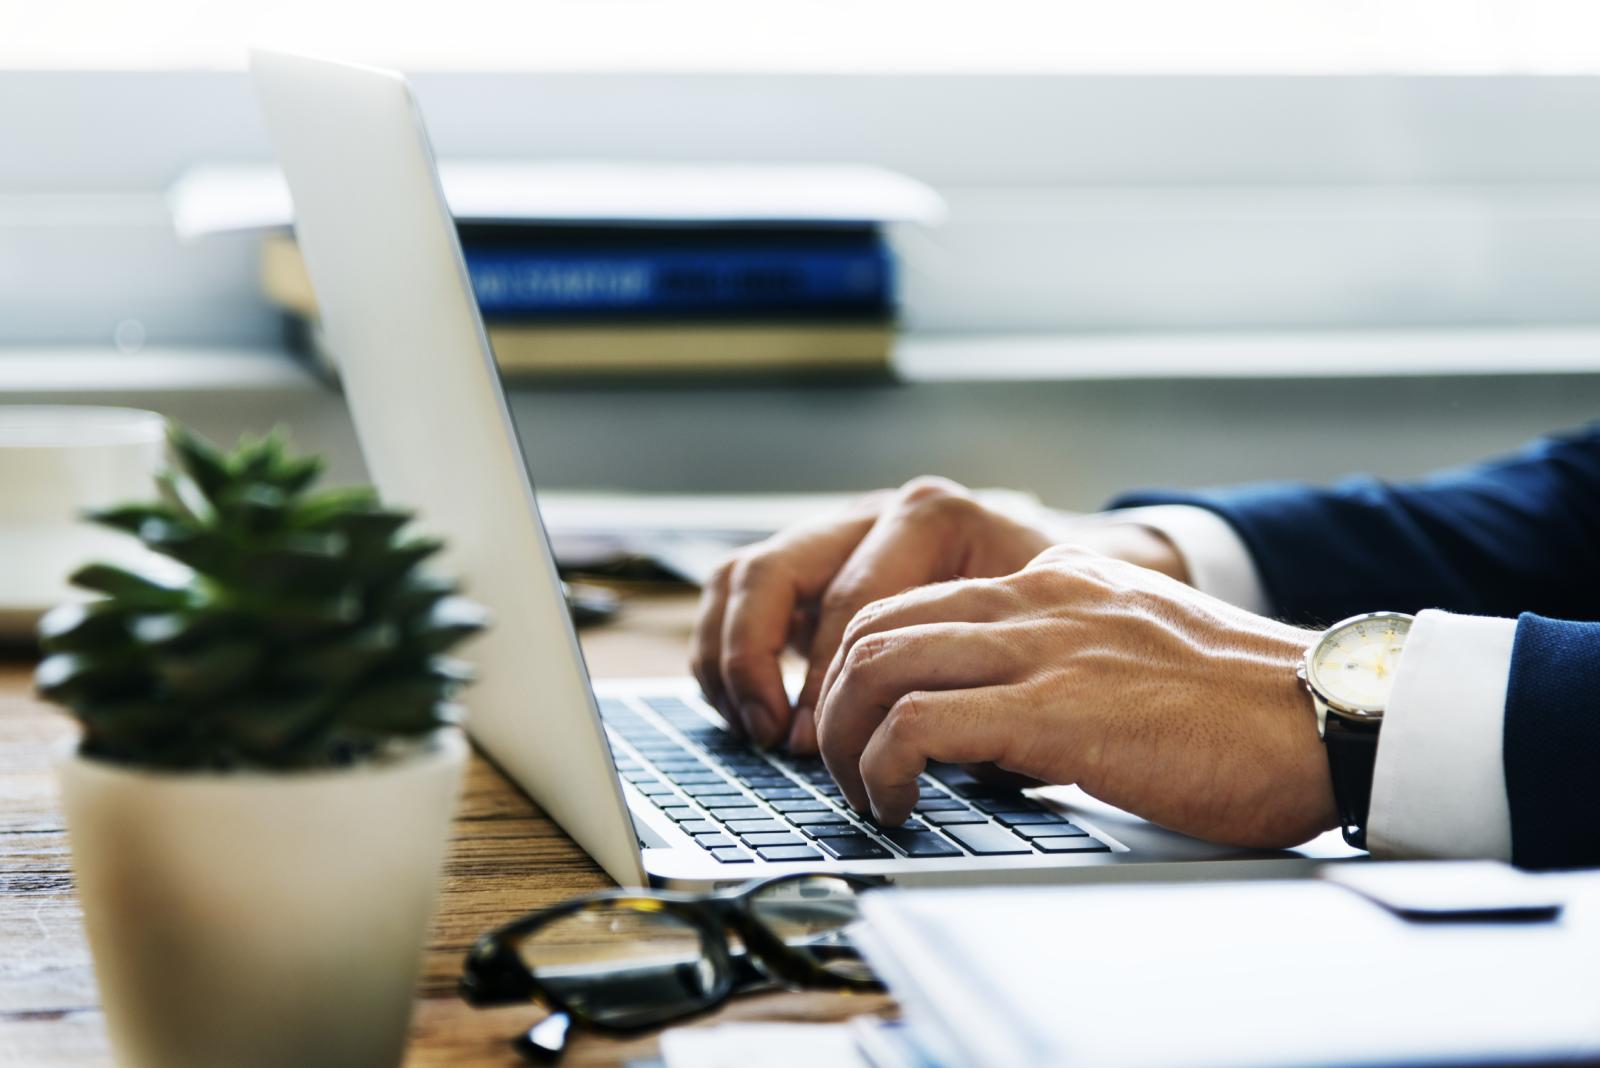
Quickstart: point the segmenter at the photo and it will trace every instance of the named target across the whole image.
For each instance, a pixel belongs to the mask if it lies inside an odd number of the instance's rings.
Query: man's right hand
[[[807,753],[817,750],[814,712],[825,674],[851,620],[864,605],[914,587],[960,578],[985,578],[1013,574],[1064,535],[1048,527],[1044,511],[1035,523],[985,506],[961,485],[939,478],[918,478],[897,490],[871,494],[842,516],[793,528],[741,551],[717,569],[703,591],[693,642],[692,669],[707,699],[733,727],[766,747],[785,742],[791,751]],[[1181,560],[1164,538],[1140,526],[1092,523],[1069,539],[1183,579]],[[780,658],[786,647],[807,658],[806,678],[792,707],[781,679]]]

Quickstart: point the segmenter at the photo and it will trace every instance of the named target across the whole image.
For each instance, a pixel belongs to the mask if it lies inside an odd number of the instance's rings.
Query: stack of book
[[[888,373],[895,334],[897,270],[884,230],[890,222],[933,222],[943,210],[935,193],[907,178],[870,168],[734,167],[651,165],[478,164],[444,168],[445,192],[456,217],[466,264],[497,360],[506,375],[717,374],[810,373],[852,375]],[[270,176],[204,172],[185,177],[173,195],[179,231],[186,236],[245,229],[262,230],[261,281],[265,296],[284,313],[296,345],[329,371],[339,362],[321,341],[314,291],[291,230],[279,222]]]

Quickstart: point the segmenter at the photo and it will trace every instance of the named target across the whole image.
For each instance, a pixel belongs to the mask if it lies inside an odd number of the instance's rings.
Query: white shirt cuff
[[[1429,609],[1416,618],[1401,656],[1379,738],[1368,822],[1368,847],[1374,855],[1510,859],[1511,827],[1502,753],[1505,702],[1517,620],[1455,615]]]
[[[1256,614],[1269,614],[1271,607],[1252,557],[1241,539],[1228,522],[1210,510],[1190,505],[1156,505],[1104,512],[1099,515],[1104,521],[1133,523],[1154,529],[1169,540],[1185,562],[1192,586],[1202,592]]]

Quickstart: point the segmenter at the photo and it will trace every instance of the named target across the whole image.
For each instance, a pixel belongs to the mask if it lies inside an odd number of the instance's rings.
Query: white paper
[[[943,199],[929,185],[876,166],[840,164],[730,164],[444,161],[438,168],[451,213],[462,222],[831,222],[938,224],[947,212]],[[270,166],[201,166],[183,173],[167,195],[177,234],[185,240],[216,234],[284,228],[292,222],[292,202],[280,171]]]
[[[865,907],[870,929],[859,942],[905,1006],[910,1023],[939,1034],[939,1044],[958,1051],[957,1063],[1002,1068],[1036,1064],[1199,1068],[1516,1059],[1600,1054],[1600,887],[1591,876],[1586,902],[1574,896],[1559,924],[1410,925],[1346,890],[1321,882],[969,891],[922,891],[869,895]]]

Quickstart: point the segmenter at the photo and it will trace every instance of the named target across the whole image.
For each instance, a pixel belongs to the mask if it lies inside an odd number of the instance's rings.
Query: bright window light
[[[1588,0],[959,0],[429,0],[0,0],[0,69],[231,69],[241,67],[251,45],[286,47],[420,70],[1120,73],[1575,73],[1600,71],[1600,11]]]

